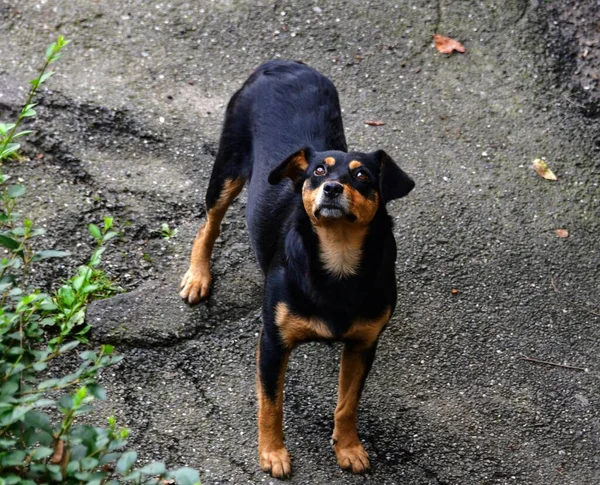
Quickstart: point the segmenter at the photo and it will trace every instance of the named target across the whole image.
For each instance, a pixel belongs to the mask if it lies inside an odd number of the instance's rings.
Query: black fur
[[[258,68],[230,101],[206,200],[208,210],[217,202],[225,180],[244,178],[249,180],[246,216],[252,248],[266,277],[263,311],[263,328],[260,339],[259,375],[266,395],[274,400],[284,352],[282,340],[275,322],[275,309],[278,303],[284,302],[292,313],[301,317],[317,318],[324,322],[334,339],[341,339],[355,320],[375,320],[396,304],[396,284],[395,273],[396,245],[392,231],[392,222],[385,209],[386,202],[406,195],[415,184],[382,150],[370,153],[347,152],[337,91],[330,81],[312,68],[298,62],[270,61]],[[380,202],[363,243],[362,259],[355,275],[344,277],[332,275],[324,267],[320,258],[318,237],[302,202],[301,188],[306,178],[314,189],[321,182],[311,174],[326,157],[333,157],[337,163],[328,175],[329,179],[350,186],[365,197]],[[356,180],[348,168],[350,160],[360,161],[369,183]],[[375,352],[376,342],[363,354],[369,370]],[[307,162],[302,169],[288,166],[299,157]]]

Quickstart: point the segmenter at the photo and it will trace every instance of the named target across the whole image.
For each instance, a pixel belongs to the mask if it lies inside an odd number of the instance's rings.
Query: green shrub
[[[49,483],[54,482],[99,484],[108,483],[171,483],[188,484],[199,483],[199,473],[189,467],[168,472],[163,463],[154,463],[135,469],[137,452],[125,450],[129,430],[117,428],[114,418],[110,417],[106,428],[76,423],[77,418],[90,412],[93,399],[106,399],[105,389],[97,383],[98,372],[122,359],[110,344],[78,352],[75,348],[87,342],[86,335],[90,328],[84,324],[86,304],[94,297],[110,294],[116,290],[99,268],[106,245],[118,233],[112,230],[113,218],[105,217],[102,226],[91,224],[88,231],[98,244],[88,263],[77,270],[75,274],[52,294],[47,294],[28,282],[30,268],[42,260],[69,256],[68,252],[52,250],[36,250],[34,240],[45,233],[15,211],[19,198],[25,194],[24,185],[12,184],[0,165],[0,243],[6,255],[0,260],[0,485]],[[46,51],[46,62],[38,77],[31,82],[32,87],[26,103],[14,124],[0,124],[0,162],[16,156],[20,147],[14,140],[31,132],[17,130],[23,119],[35,115],[33,98],[37,90],[53,73],[45,71],[49,65],[59,58],[61,49],[68,43],[61,37]],[[51,367],[58,359],[71,365],[77,352],[80,363],[75,371],[67,374]]]

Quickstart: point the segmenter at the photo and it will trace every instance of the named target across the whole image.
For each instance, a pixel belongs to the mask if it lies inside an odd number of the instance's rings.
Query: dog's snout
[[[339,196],[343,191],[343,187],[341,184],[334,182],[326,182],[323,187],[323,191],[326,196],[330,198],[335,198]]]

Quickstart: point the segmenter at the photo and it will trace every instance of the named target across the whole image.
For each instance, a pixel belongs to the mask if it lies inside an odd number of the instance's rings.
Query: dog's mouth
[[[315,218],[319,219],[327,219],[334,220],[339,219],[354,220],[357,218],[352,214],[348,213],[345,208],[340,205],[334,204],[328,203],[330,204],[322,204],[315,210],[314,214]]]
[[[345,212],[340,206],[334,205],[321,205],[315,212],[315,216],[318,218],[324,218],[337,219],[341,218],[345,216]]]

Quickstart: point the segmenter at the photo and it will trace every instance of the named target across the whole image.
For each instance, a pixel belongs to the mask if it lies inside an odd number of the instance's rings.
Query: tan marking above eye
[[[323,162],[330,166],[332,166],[336,164],[335,158],[331,157],[326,157]]]
[[[361,162],[354,160],[349,163],[349,168],[350,170],[354,170],[358,168],[362,167],[362,166]]]

